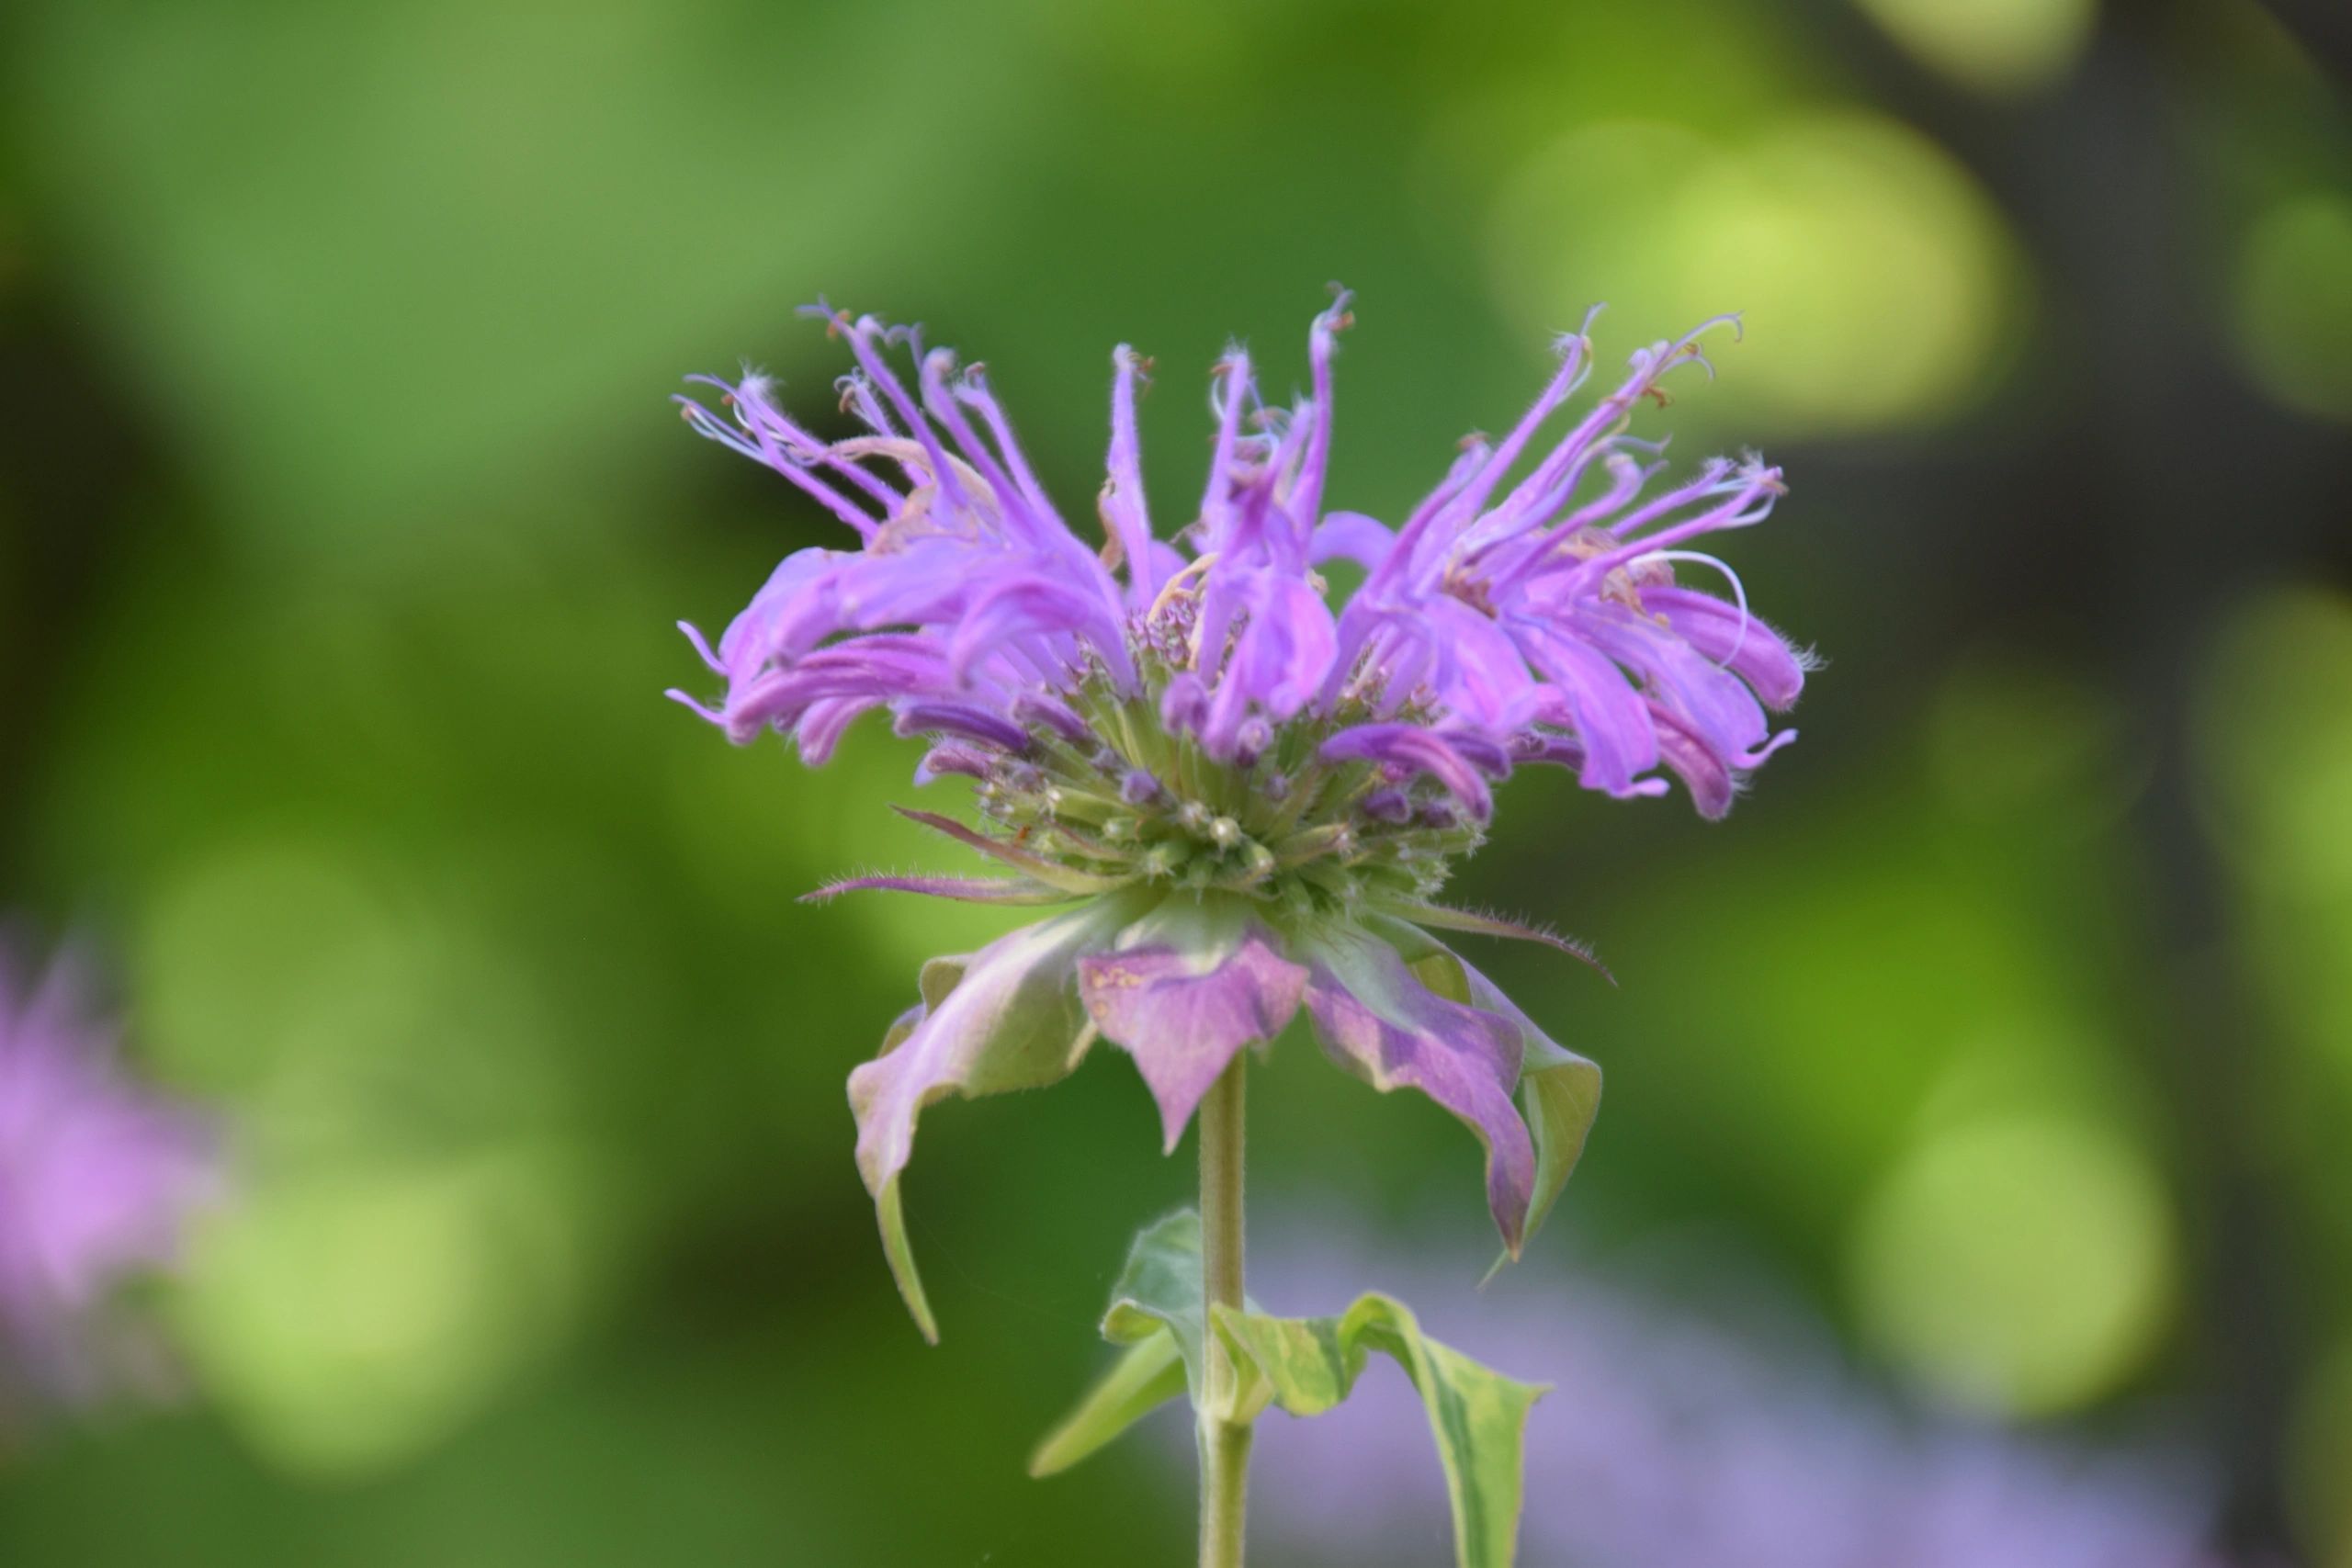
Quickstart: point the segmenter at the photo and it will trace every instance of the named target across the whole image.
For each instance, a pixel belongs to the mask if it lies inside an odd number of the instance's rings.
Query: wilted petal
[[[1172,1152],[1199,1102],[1243,1045],[1269,1043],[1285,1027],[1299,1007],[1307,979],[1306,969],[1285,959],[1254,919],[1248,899],[1213,896],[1197,900],[1178,894],[1120,936],[1117,949],[1080,960],[1080,997],[1102,1034],[1132,1055],[1160,1109],[1166,1148]]]
[[[1538,1171],[1535,1146],[1510,1098],[1521,1066],[1521,1031],[1509,1018],[1429,989],[1393,946],[1351,929],[1321,931],[1305,944],[1311,972],[1305,1000],[1321,1043],[1335,1061],[1384,1092],[1405,1087],[1424,1092],[1469,1126],[1487,1151],[1487,1201],[1509,1249],[1516,1257],[1523,1238]]]
[[[849,1099],[858,1127],[856,1163],[880,1213],[887,1253],[905,1301],[927,1339],[938,1335],[899,1223],[897,1182],[910,1157],[922,1107],[950,1093],[969,1099],[1057,1082],[1077,1065],[1090,1037],[1073,982],[1077,960],[1091,948],[1103,946],[1140,911],[1132,900],[1114,897],[1009,933],[968,957],[925,965],[923,1008],[899,1021],[904,1037],[849,1076]]]
[[[975,704],[919,698],[898,708],[893,724],[893,732],[903,738],[923,735],[954,737],[1013,751],[1023,750],[1027,742],[1027,733],[1020,725]]]

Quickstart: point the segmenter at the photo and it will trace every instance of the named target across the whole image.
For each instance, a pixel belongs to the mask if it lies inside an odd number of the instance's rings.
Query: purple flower
[[[0,951],[0,1397],[13,1382],[47,1399],[79,1399],[99,1393],[126,1343],[106,1318],[115,1290],[131,1277],[171,1265],[190,1212],[212,1189],[214,1174],[211,1137],[197,1116],[141,1089],[119,1067],[111,1032],[90,1018],[79,972],[62,960],[32,982]]]
[[[817,309],[856,362],[838,389],[865,433],[828,442],[784,413],[766,378],[709,380],[717,403],[679,400],[695,430],[774,468],[851,530],[854,547],[792,554],[713,647],[684,628],[726,690],[713,708],[673,692],[741,743],[773,728],[820,763],[859,714],[884,709],[899,733],[931,740],[916,778],[974,777],[982,828],[914,814],[1008,868],[1005,879],[869,878],[842,886],[1080,908],[930,970],[888,1054],[853,1075],[861,1168],[882,1212],[887,1247],[918,1320],[930,1325],[899,1227],[897,1189],[920,1110],[935,1099],[1042,1084],[1068,1073],[1099,1035],[1135,1057],[1174,1144],[1204,1091],[1245,1044],[1266,1045],[1303,1008],[1332,1058],[1378,1089],[1414,1088],[1464,1120],[1487,1150],[1489,1201],[1511,1257],[1535,1230],[1572,1168],[1599,1095],[1599,1068],[1554,1043],[1425,927],[1556,940],[1431,902],[1492,816],[1495,786],[1520,763],[1559,763],[1611,795],[1661,795],[1678,774],[1703,815],[1721,817],[1754,768],[1791,738],[1765,717],[1796,700],[1809,660],[1748,610],[1738,578],[1692,542],[1762,521],[1783,489],[1776,468],[1716,459],[1675,482],[1628,424],[1669,373],[1707,364],[1695,334],[1637,351],[1623,384],[1556,435],[1538,438],[1589,374],[1589,336],[1563,338],[1560,371],[1500,443],[1473,440],[1401,525],[1324,508],[1337,334],[1351,323],[1344,293],[1312,324],[1309,391],[1285,408],[1261,400],[1247,351],[1232,348],[1216,368],[1212,474],[1176,544],[1155,535],[1142,486],[1136,414],[1145,362],[1116,350],[1100,547],[1080,540],[1045,493],[982,375],[907,329]],[[1342,559],[1363,570],[1363,587],[1336,607],[1320,568]],[[1679,566],[1719,573],[1730,599],[1679,584]]]

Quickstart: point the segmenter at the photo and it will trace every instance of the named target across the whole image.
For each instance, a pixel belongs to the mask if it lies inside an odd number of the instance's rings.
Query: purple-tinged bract
[[[93,1018],[79,972],[62,960],[35,981],[0,950],[0,1409],[12,1384],[47,1400],[78,1400],[102,1392],[128,1342],[107,1316],[115,1293],[127,1280],[173,1264],[190,1213],[213,1190],[215,1172],[212,1135],[200,1118],[135,1083],[118,1061],[112,1033]]]
[[[1755,458],[1709,461],[1673,479],[1631,418],[1676,370],[1711,370],[1697,333],[1637,351],[1617,388],[1546,435],[1591,371],[1590,322],[1557,344],[1560,367],[1529,412],[1499,442],[1466,441],[1441,482],[1398,524],[1325,508],[1337,334],[1351,323],[1343,292],[1310,331],[1308,391],[1286,407],[1263,401],[1246,350],[1229,349],[1212,378],[1215,447],[1207,490],[1172,542],[1155,534],[1143,490],[1136,415],[1145,362],[1116,350],[1100,544],[1081,540],[1046,496],[982,374],[909,329],[817,309],[856,360],[838,390],[865,433],[829,442],[785,413],[767,378],[709,380],[717,403],[680,399],[695,430],[774,468],[851,530],[855,547],[790,555],[716,646],[684,628],[727,690],[707,715],[740,744],[775,728],[821,763],[852,721],[874,708],[930,745],[915,776],[974,778],[982,828],[912,814],[1004,864],[1006,879],[869,878],[854,885],[1006,903],[1085,902],[1084,907],[933,968],[891,1050],[853,1075],[861,1167],[883,1213],[887,1247],[918,1319],[930,1326],[899,1225],[896,1184],[924,1103],[1058,1078],[1099,1034],[1136,1057],[1172,1145],[1205,1089],[1243,1044],[1266,1044],[1303,1006],[1332,1057],[1378,1088],[1417,1088],[1465,1121],[1487,1148],[1489,1201],[1513,1257],[1566,1179],[1598,1097],[1599,1068],[1552,1043],[1424,928],[1541,934],[1431,902],[1492,818],[1494,786],[1525,762],[1568,766],[1585,786],[1620,796],[1663,795],[1677,774],[1703,815],[1722,817],[1753,769],[1794,735],[1767,719],[1798,697],[1809,660],[1749,610],[1738,578],[1694,541],[1763,521],[1782,491],[1781,472]],[[1323,569],[1344,560],[1362,585],[1336,604]],[[1690,566],[1720,575],[1729,599],[1677,580]]]

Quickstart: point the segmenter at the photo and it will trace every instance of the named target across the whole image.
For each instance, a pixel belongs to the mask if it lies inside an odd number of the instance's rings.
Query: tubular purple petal
[[[1020,725],[972,705],[935,701],[907,702],[897,709],[892,730],[901,737],[935,734],[956,736],[1011,751],[1024,750],[1029,737]]]
[[[1492,796],[1485,780],[1468,760],[1442,736],[1411,724],[1392,723],[1360,726],[1340,732],[1325,741],[1317,753],[1324,761],[1375,761],[1389,763],[1413,773],[1428,773],[1437,778],[1466,808],[1482,820],[1492,815]]]
[[[1310,334],[1309,355],[1312,384],[1312,421],[1299,462],[1299,479],[1290,502],[1297,515],[1310,524],[1319,515],[1329,457],[1334,403],[1332,367],[1338,333],[1351,325],[1354,320],[1349,310],[1351,292],[1335,285],[1332,306],[1316,318]]]
[[[1123,344],[1114,352],[1114,375],[1111,443],[1107,457],[1107,478],[1099,502],[1104,523],[1125,564],[1128,579],[1127,601],[1132,610],[1147,610],[1164,581],[1154,547],[1147,498],[1141,472],[1136,404],[1144,378],[1144,362],[1130,346]]]

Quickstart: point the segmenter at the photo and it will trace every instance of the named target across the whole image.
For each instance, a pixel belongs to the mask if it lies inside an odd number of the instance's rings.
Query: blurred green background
[[[1337,0],[390,3],[18,0],[0,45],[0,904],[107,953],[151,1071],[236,1115],[240,1191],[157,1301],[187,1369],[180,1404],[78,1421],[0,1466],[0,1562],[34,1565],[1179,1564],[1190,1550],[1182,1450],[1138,1443],[1051,1485],[1023,1479],[1025,1446],[1101,1361],[1091,1327],[1130,1232],[1189,1191],[1189,1150],[1163,1161],[1142,1086],[1111,1053],[1052,1094],[947,1108],[928,1122],[908,1201],[947,1338],[925,1350],[898,1308],[852,1163],[842,1079],[910,997],[918,961],[1005,923],[882,898],[811,910],[793,896],[845,868],[954,863],[879,807],[910,795],[911,750],[865,730],[818,774],[772,743],[735,752],[659,694],[705,677],[672,622],[722,626],[780,556],[829,526],[774,476],[690,437],[665,401],[683,373],[761,362],[818,412],[842,354],[789,310],[816,296],[906,319],[988,362],[1050,485],[1082,521],[1098,481],[1113,343],[1157,356],[1146,462],[1164,517],[1201,481],[1205,370],[1228,333],[1248,336],[1283,390],[1330,278],[1360,291],[1341,372],[1333,504],[1396,517],[1439,475],[1464,430],[1508,423],[1589,300],[1609,355],[1737,308],[1748,333],[1664,420],[1684,458],[1753,443],[1790,470],[1793,498],[1729,552],[1763,611],[1827,655],[1788,751],[1725,825],[1522,774],[1462,893],[1591,938],[1623,984],[1513,951],[1490,966],[1557,1035],[1605,1062],[1610,1093],[1585,1165],[1544,1245],[1555,1267],[1695,1226],[1772,1259],[1889,1381],[1934,1404],[2093,1431],[2157,1413],[2213,1458],[2235,1550],[2343,1564],[2352,1554],[2352,40],[2335,0],[1809,0],[1432,6]],[[1434,1109],[1369,1096],[1289,1041],[1254,1094],[1257,1193],[1362,1226],[1485,1224],[1471,1145]]]

